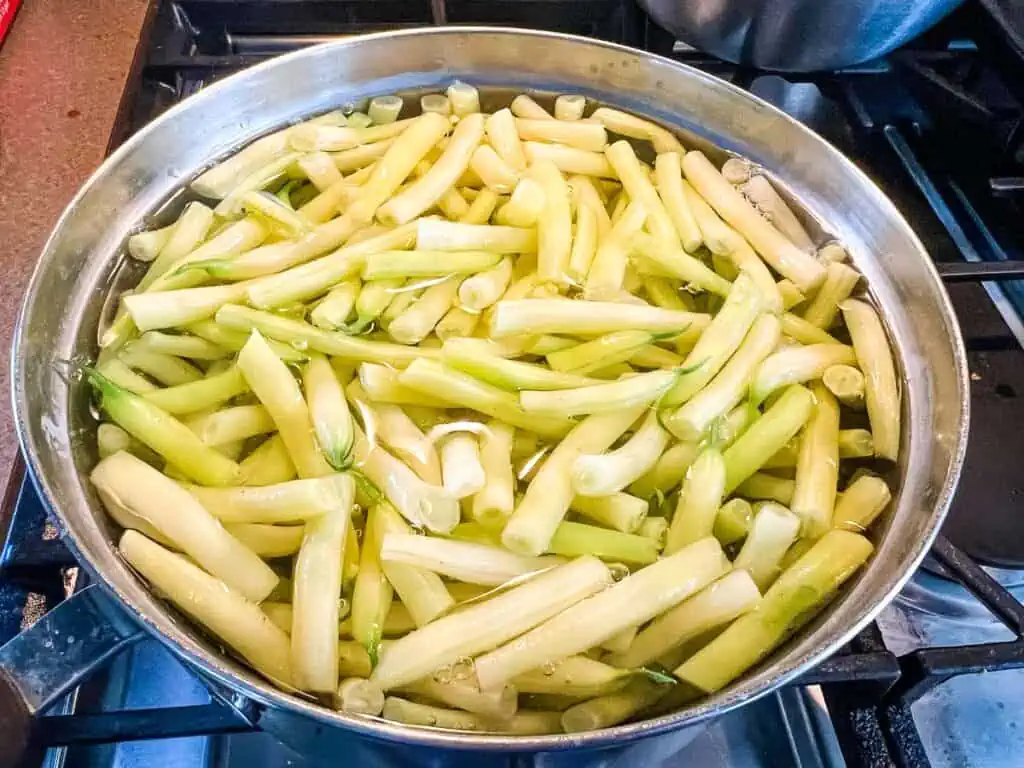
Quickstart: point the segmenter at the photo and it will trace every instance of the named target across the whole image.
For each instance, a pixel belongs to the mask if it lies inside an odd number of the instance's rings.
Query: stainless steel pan
[[[101,586],[57,609],[40,628],[0,649],[0,676],[25,699],[0,699],[24,717],[89,665],[100,661],[141,626],[245,710],[248,719],[308,755],[373,760],[375,764],[436,756],[434,749],[462,750],[462,759],[478,765],[479,752],[532,752],[607,748],[691,725],[737,708],[799,676],[842,646],[895,595],[922,559],[950,502],[964,455],[968,420],[966,364],[957,322],[936,272],[911,228],[874,184],[830,145],[774,108],[725,82],[668,60],[607,43],[541,32],[477,28],[435,28],[355,38],[312,48],[268,62],[219,83],[180,104],[138,133],[104,163],[68,207],[46,246],[27,293],[14,343],[12,381],[18,428],[28,465],[42,496],[64,530],[67,543]],[[895,503],[876,531],[878,550],[864,572],[814,623],[756,669],[721,692],[672,715],[592,733],[515,738],[414,728],[341,714],[279,691],[220,650],[145,588],[115,553],[114,532],[84,479],[95,460],[86,387],[67,377],[59,362],[94,353],[97,320],[123,257],[122,244],[207,164],[257,136],[299,118],[377,94],[439,90],[456,77],[478,85],[493,100],[512,89],[551,93],[572,92],[648,116],[678,130],[687,146],[731,149],[762,165],[803,208],[812,229],[824,238],[820,221],[849,248],[883,314],[904,375],[905,430]],[[43,660],[39,635],[61,643],[63,667]],[[67,617],[92,627],[88,643],[67,642]]]

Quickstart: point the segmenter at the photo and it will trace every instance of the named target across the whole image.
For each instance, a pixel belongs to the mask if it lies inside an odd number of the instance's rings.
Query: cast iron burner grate
[[[1024,536],[1019,536],[1018,471],[1023,413],[1014,384],[1024,385],[1024,356],[1021,352],[1024,266],[1013,226],[1019,223],[1022,106],[1012,89],[991,80],[1002,70],[1015,75],[1020,62],[1005,40],[988,32],[993,21],[975,8],[966,9],[934,32],[889,59],[834,73],[786,78],[729,65],[677,44],[627,0],[413,0],[157,0],[152,7],[111,140],[111,149],[160,112],[214,80],[279,53],[349,34],[438,23],[479,23],[534,26],[603,38],[669,55],[727,79],[777,104],[827,137],[877,178],[924,239],[952,293],[967,340],[972,368],[987,371],[972,387],[975,423],[964,480],[945,532],[932,549],[933,569],[959,582],[1013,634],[1010,642],[919,649],[898,657],[886,648],[879,627],[873,623],[835,656],[794,684],[820,684],[845,757],[850,766],[924,768],[930,764],[909,707],[932,688],[958,675],[1024,667],[1024,607],[974,561],[1017,568],[1024,566]],[[0,645],[87,581],[58,536],[18,459],[9,480],[0,517],[8,526],[0,561]],[[73,696],[39,720],[33,738],[37,748],[244,731],[252,728],[247,713],[213,697],[209,705],[111,710],[76,715]],[[971,151],[948,142],[956,127],[973,129]],[[986,41],[982,49],[962,37],[965,30]]]

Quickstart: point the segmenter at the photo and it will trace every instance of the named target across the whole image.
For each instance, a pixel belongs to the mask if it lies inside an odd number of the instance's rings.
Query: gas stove
[[[1024,54],[996,0],[969,4],[928,34],[887,58],[842,71],[796,76],[757,71],[720,61],[680,43],[649,21],[630,0],[154,0],[111,140],[111,149],[160,112],[217,79],[275,55],[347,35],[425,25],[471,23],[536,27],[606,39],[659,53],[720,76],[770,101],[830,140],[878,182],[914,226],[946,279],[966,340],[971,370],[972,424],[967,462],[949,519],[927,562],[890,607],[839,654],[795,683],[709,725],[650,740],[596,759],[602,765],[793,767],[1024,767],[1024,731],[1016,722],[1024,707],[1024,501],[1019,459],[1024,451],[1024,239]],[[250,726],[243,714],[225,705],[154,640],[134,644],[51,709],[40,724],[26,766],[93,768],[303,766],[309,763]],[[18,462],[12,471],[0,511],[0,533],[6,533],[0,556],[0,644],[85,583]],[[580,758],[564,755],[508,757],[508,765],[584,765]]]

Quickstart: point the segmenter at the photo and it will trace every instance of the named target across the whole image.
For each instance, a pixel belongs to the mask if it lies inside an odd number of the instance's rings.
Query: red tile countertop
[[[0,367],[0,475],[5,475],[17,451],[9,398],[8,358],[12,334],[24,289],[48,232],[78,187],[103,158],[121,94],[131,64],[149,0],[26,0],[0,50],[0,345],[4,353]]]

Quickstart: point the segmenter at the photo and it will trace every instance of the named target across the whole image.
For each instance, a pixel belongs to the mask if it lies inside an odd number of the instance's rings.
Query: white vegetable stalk
[[[375,716],[380,715],[383,709],[385,700],[383,691],[371,681],[356,677],[352,677],[341,681],[337,689],[335,699],[336,707],[345,713]]]
[[[520,179],[507,203],[499,207],[494,216],[494,220],[497,224],[521,227],[535,226],[546,201],[544,188],[536,181],[527,177]]]
[[[762,309],[762,296],[749,276],[742,274],[735,281],[722,309],[716,314],[682,364],[684,370],[679,379],[665,397],[664,404],[668,406],[680,404],[689,400],[710,383],[732,357],[743,342]]]
[[[479,92],[474,86],[456,81],[446,91],[454,115],[461,117],[474,113],[480,112],[480,105]]]
[[[644,423],[624,445],[614,451],[599,455],[580,455],[573,464],[573,486],[576,493],[585,496],[607,496],[624,488],[653,468],[669,442],[669,435],[660,425],[656,411],[652,410],[645,419]]]
[[[533,669],[515,677],[512,682],[519,694],[547,694],[587,698],[604,695],[620,689],[626,685],[634,673],[630,670],[621,669],[582,655],[575,655],[539,669]]]
[[[651,404],[671,388],[678,378],[676,371],[658,371],[645,373],[605,384],[554,391],[524,391],[520,393],[520,402],[527,412],[540,415],[565,416],[606,413],[625,408]]]
[[[378,218],[386,224],[394,225],[407,223],[420,215],[438,201],[444,193],[452,187],[469,166],[470,159],[483,137],[485,117],[480,114],[465,115],[456,126],[448,143],[440,157],[428,172],[383,204],[377,212]]]
[[[700,452],[700,445],[695,442],[681,442],[674,445],[664,452],[649,472],[636,480],[629,489],[632,494],[643,499],[649,499],[659,493],[666,494],[680,484],[688,469]]]
[[[395,592],[409,611],[417,627],[422,627],[454,608],[455,602],[439,576],[432,571],[401,563],[390,561],[382,561],[382,567],[385,575],[394,588]],[[381,521],[386,541],[388,534],[411,535],[411,529],[394,509],[387,505],[377,506],[377,512],[381,514]]]
[[[498,193],[509,193],[516,187],[520,175],[500,157],[491,146],[484,145],[478,147],[473,153],[470,163],[470,170],[485,184],[486,188]]]
[[[801,250],[764,219],[720,173],[702,153],[695,151],[686,154],[682,159],[682,168],[688,180],[713,208],[753,246],[765,261],[783,276],[790,279],[805,293],[812,291],[825,279],[825,268],[811,255]]]
[[[458,500],[474,495],[486,485],[486,474],[481,459],[479,445],[475,436],[469,433],[455,433],[444,439],[440,449],[441,471],[445,490]]]
[[[698,259],[681,250],[677,244],[671,243],[667,244],[651,236],[640,234],[632,239],[631,244],[633,263],[637,270],[645,274],[674,278],[706,291],[722,296],[727,296],[731,289],[731,282]]]
[[[795,385],[788,388],[777,401],[754,422],[724,453],[727,471],[726,492],[730,493],[759,469],[803,427],[814,409],[814,397],[808,389],[799,385]]]
[[[296,554],[299,550],[302,542],[304,531],[304,526],[285,526],[262,524],[241,523],[225,525],[226,530],[248,548],[262,558],[273,558],[284,557]]]
[[[477,679],[484,690],[498,687],[518,675],[551,662],[556,662],[600,644],[625,629],[645,623],[704,587],[727,570],[729,563],[716,539],[710,538],[700,541],[633,574],[603,592],[577,604],[506,645],[477,658],[475,664]]]
[[[876,456],[893,461],[897,461],[900,444],[901,410],[899,385],[896,376],[895,364],[884,328],[875,309],[863,301],[848,299],[839,305],[852,339],[858,364],[865,375],[867,409],[873,435]]]
[[[734,562],[734,567],[748,572],[762,592],[766,590],[775,580],[781,571],[781,563],[787,551],[796,540],[800,532],[801,520],[786,508],[773,502],[760,503],[746,539]]]
[[[522,171],[526,169],[527,164],[516,126],[516,121],[509,108],[504,108],[487,117],[485,127],[486,134],[490,144],[501,159],[516,171]]]
[[[485,482],[482,488],[472,497],[471,516],[480,524],[491,529],[500,529],[511,515],[514,507],[515,479],[511,462],[511,453],[514,436],[514,429],[496,420],[492,420],[487,425],[487,429],[480,437],[480,461],[484,470]]]
[[[885,508],[891,499],[891,493],[885,481],[875,475],[865,474],[854,480],[838,498],[833,517],[833,526],[839,529],[859,533],[864,532]]]
[[[370,445],[357,427],[353,453],[356,465],[384,494],[410,524],[440,533],[446,533],[452,530],[460,519],[459,501],[443,489],[425,482],[403,462],[393,456],[378,445]]]
[[[654,123],[631,114],[607,107],[600,107],[594,111],[590,119],[598,122],[605,126],[611,132],[632,138],[650,141],[657,153],[674,152],[682,156],[685,151],[681,144],[671,132]]]
[[[417,250],[436,251],[485,251],[504,254],[529,253],[536,251],[537,243],[536,232],[532,229],[518,227],[482,224],[469,224],[446,221],[441,219],[426,218],[416,221],[417,230],[416,245]]]
[[[802,522],[801,535],[806,538],[817,539],[831,528],[838,481],[839,457],[838,442],[840,413],[836,399],[821,382],[814,382],[811,387],[815,402],[815,406],[801,437],[795,477],[795,484],[791,508]]]
[[[502,533],[502,543],[511,551],[528,555],[538,555],[546,551],[553,535],[568,510],[574,496],[569,470],[578,455],[583,452],[594,453],[606,450],[642,413],[644,407],[640,406],[611,413],[591,416],[580,423],[558,444],[541,466]]]
[[[632,146],[628,141],[621,140],[608,147],[605,153],[631,200],[639,202],[648,213],[649,217],[648,225],[653,236],[663,243],[674,246],[679,244],[679,236],[672,221],[647,172],[640,164]]]
[[[692,398],[664,420],[665,426],[682,441],[694,441],[700,439],[715,422],[740,403],[746,394],[750,378],[760,364],[775,348],[781,336],[781,323],[775,316],[765,314],[756,320],[738,350],[713,380]]]
[[[644,223],[648,218],[648,210],[640,201],[630,201],[622,214],[614,223],[608,235],[599,242],[584,285],[584,296],[589,300],[600,300],[616,296],[622,291],[627,269],[630,244],[639,235]]]
[[[276,426],[266,409],[259,405],[242,405],[228,408],[206,415],[193,418],[188,421],[188,426],[208,445],[221,445],[276,431]]]
[[[847,265],[839,262],[828,263],[825,281],[802,313],[803,319],[817,327],[827,330],[833,325],[839,313],[839,304],[850,296],[862,276],[858,272]]]
[[[674,152],[658,154],[655,163],[655,181],[658,193],[674,226],[685,251],[692,253],[702,244],[702,235],[696,219],[684,194],[681,172],[681,156]]]
[[[313,325],[326,330],[336,330],[344,327],[355,305],[359,291],[359,283],[354,280],[349,280],[332,289],[324,298],[310,313],[310,320]]]
[[[494,305],[491,329],[493,337],[498,338],[519,334],[602,334],[625,330],[641,330],[659,333],[703,329],[710,320],[708,315],[616,302],[570,301],[543,299],[501,300]]]
[[[835,365],[851,365],[857,362],[853,347],[837,344],[813,344],[804,346],[796,346],[784,349],[769,356],[758,366],[750,385],[750,394],[753,402],[761,403],[774,391],[791,384],[797,384],[821,378],[825,370]]]
[[[713,446],[703,450],[687,471],[668,533],[665,553],[671,555],[694,542],[712,535],[716,515],[725,495],[726,467],[722,454]]]
[[[381,560],[385,563],[401,563],[444,575],[455,580],[488,586],[499,586],[551,568],[564,563],[564,559],[556,557],[530,557],[517,555],[500,548],[469,542],[407,534],[386,534],[381,549]]]
[[[449,310],[456,298],[460,282],[455,279],[448,279],[426,289],[414,304],[388,324],[388,334],[397,342],[411,345],[418,344],[426,338]]]
[[[750,177],[739,189],[757,208],[765,213],[772,224],[799,248],[810,253],[815,251],[814,243],[795,214],[765,176],[757,174]]]
[[[331,474],[331,467],[321,454],[307,404],[297,383],[285,364],[275,355],[259,332],[254,331],[246,345],[238,355],[237,364],[250,387],[274,419],[300,477],[315,477]]]
[[[470,605],[453,614],[441,618],[388,645],[371,677],[385,690],[411,683],[428,676],[463,657],[471,657],[496,647],[528,630],[612,583],[611,575],[606,566],[594,557],[584,557],[539,575],[518,586],[481,603]]]
[[[480,691],[474,681],[453,679],[442,682],[432,677],[427,677],[398,689],[400,693],[428,699],[443,705],[499,721],[507,720],[515,715],[518,703],[518,696],[516,688],[510,685],[493,691]]]
[[[561,714],[561,722],[563,729],[568,733],[573,733],[611,727],[627,720],[642,710],[656,703],[674,688],[669,685],[660,685],[650,680],[637,678],[622,690],[576,704]]]
[[[383,571],[379,555],[381,542],[385,533],[384,504],[377,504],[369,509],[361,545],[359,567],[353,588],[351,617],[347,621],[350,635],[366,649],[372,664],[376,664],[381,639],[387,631],[387,622],[392,616],[392,606],[393,588]],[[339,629],[342,635],[347,633],[343,629]]]
[[[184,557],[168,551],[139,533],[130,530],[123,533],[119,545],[119,551],[131,567],[177,606],[222,639],[264,675],[273,681],[286,685],[291,683],[289,637],[260,610],[258,604],[216,578],[208,574]]]
[[[460,286],[458,294],[461,305],[466,309],[477,312],[481,311],[498,301],[505,292],[510,282],[512,276],[513,266],[512,260],[507,257],[490,269],[465,279]]]
[[[568,186],[560,171],[551,162],[540,162],[531,166],[531,174],[543,191],[544,205],[537,218],[538,246],[538,263],[537,270],[538,278],[543,282],[564,283],[566,280],[572,241],[570,199]]]
[[[238,465],[238,477],[242,485],[261,487],[291,480],[296,477],[296,472],[283,441],[278,433],[263,442]]]
[[[340,383],[330,363],[322,355],[313,355],[303,371],[303,384],[314,429],[319,447],[332,468],[338,471],[346,469],[351,463],[352,444],[354,439],[353,420]]]
[[[843,531],[831,531],[819,540],[812,549],[786,570],[765,594],[758,608],[743,615],[713,640],[675,670],[676,676],[705,692],[712,692],[720,689],[762,659],[797,628],[815,614],[815,610],[834,594],[835,590],[861,566],[873,550],[871,543],[859,535]]]
[[[755,581],[747,571],[736,568],[659,617],[637,635],[627,651],[609,656],[606,662],[618,668],[629,669],[644,666],[653,662],[692,639],[704,633],[727,624],[739,616],[755,608],[760,601],[761,594]]]
[[[199,486],[187,486],[187,490],[212,514],[224,523],[275,523],[279,524],[300,523],[320,516],[342,505],[348,480],[345,475],[335,474],[327,477],[296,480],[258,487],[206,488]]]
[[[531,164],[539,162],[551,162],[564,173],[612,179],[616,177],[615,171],[603,153],[560,144],[552,144],[533,141],[523,142],[523,148],[527,158]]]
[[[645,499],[619,492],[604,496],[575,496],[570,503],[571,510],[588,519],[623,533],[635,533],[644,521],[648,511],[648,503]]]
[[[585,150],[598,152],[604,150],[607,144],[607,133],[604,127],[598,123],[556,120],[548,118],[539,119],[521,118],[516,119],[516,128],[521,139],[525,141],[540,141],[565,145]]]
[[[209,573],[254,602],[259,602],[271,592],[278,581],[277,575],[254,554],[226,531],[217,520],[189,493],[159,471],[126,452],[120,452],[101,461],[90,474],[91,482],[131,512],[149,523]]]
[[[344,482],[338,482],[341,504],[306,524],[304,538],[293,570],[293,615],[291,635],[292,668],[296,685],[303,689],[318,692],[334,691],[338,678],[339,659],[338,652],[339,597],[342,584],[342,559],[346,536],[350,534],[350,512],[354,497],[354,484],[351,477],[344,476]]]
[[[399,383],[397,372],[385,364],[364,363],[359,366],[358,376],[359,384],[364,393],[375,405],[383,403],[398,405],[414,405],[439,408],[447,407],[446,401],[422,393]]]
[[[421,477],[426,482],[433,485],[441,485],[442,479],[440,462],[435,446],[400,407],[384,403],[375,403],[371,406],[366,402],[367,398],[356,381],[350,385],[349,391],[369,430],[371,426],[377,438]]]

